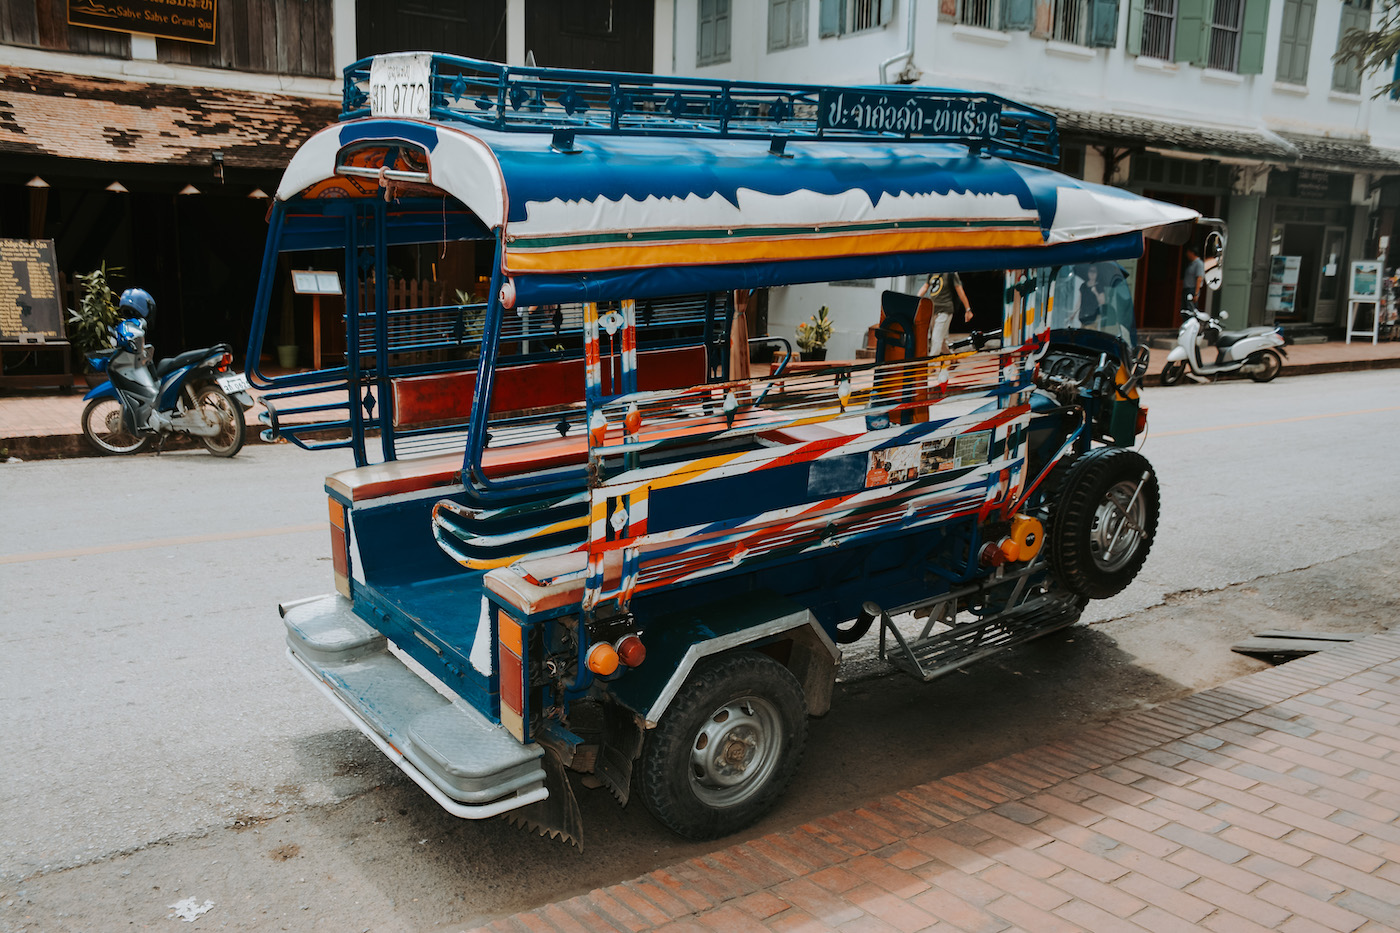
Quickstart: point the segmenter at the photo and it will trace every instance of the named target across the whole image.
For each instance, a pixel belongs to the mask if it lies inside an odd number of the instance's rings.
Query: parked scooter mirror
[[[1228,320],[1229,315],[1227,311],[1221,310],[1218,315],[1219,319],[1224,320]]]
[[[1223,257],[1225,246],[1225,240],[1223,234],[1219,231],[1212,231],[1207,235],[1201,256],[1204,264],[1204,280],[1206,285],[1210,290],[1215,291],[1219,289],[1223,283]]]

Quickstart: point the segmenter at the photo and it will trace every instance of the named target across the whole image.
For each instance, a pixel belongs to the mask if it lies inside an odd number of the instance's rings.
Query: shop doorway
[[[1345,276],[1347,231],[1343,226],[1318,223],[1287,222],[1275,224],[1271,236],[1270,282],[1266,309],[1280,322],[1327,324],[1337,321],[1342,285]]]
[[[1137,327],[1141,330],[1176,330],[1180,324],[1179,315],[1183,301],[1181,279],[1186,263],[1183,245],[1173,245],[1148,239],[1142,259],[1138,262],[1134,281],[1134,301],[1137,314]],[[1219,197],[1212,195],[1200,195],[1181,192],[1144,190],[1145,196],[1191,208],[1208,217],[1219,217]],[[1198,251],[1203,244],[1195,243]]]

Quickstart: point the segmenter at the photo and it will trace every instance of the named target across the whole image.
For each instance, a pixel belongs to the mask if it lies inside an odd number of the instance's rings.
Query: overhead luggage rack
[[[470,125],[499,131],[551,133],[555,149],[571,151],[576,134],[749,139],[768,139],[775,154],[783,154],[786,143],[820,139],[960,143],[975,152],[1045,165],[1059,163],[1059,142],[1054,115],[993,94],[918,86],[837,87],[749,82],[531,67],[516,67],[451,55],[423,53],[397,53],[360,60],[345,69],[341,120],[373,116],[404,117]]]

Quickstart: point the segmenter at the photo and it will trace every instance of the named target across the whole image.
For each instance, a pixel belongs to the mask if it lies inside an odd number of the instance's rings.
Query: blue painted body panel
[[[106,398],[119,399],[118,393],[111,382],[107,381],[102,383],[88,391],[83,397],[84,401],[100,398]]]

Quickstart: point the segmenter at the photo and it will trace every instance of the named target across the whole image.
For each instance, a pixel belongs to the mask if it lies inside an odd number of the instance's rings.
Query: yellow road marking
[[[235,532],[216,533],[112,544],[45,552],[9,555],[0,555],[0,564],[8,564],[89,556],[101,554],[245,539],[323,531],[328,527],[324,522],[286,527]]]
[[[1165,437],[1248,428],[1261,427],[1360,415],[1400,411],[1400,406],[1390,406],[1388,407],[1303,416],[1265,421],[1240,423],[1208,427],[1193,428],[1162,432],[1152,432],[1151,437]]]

